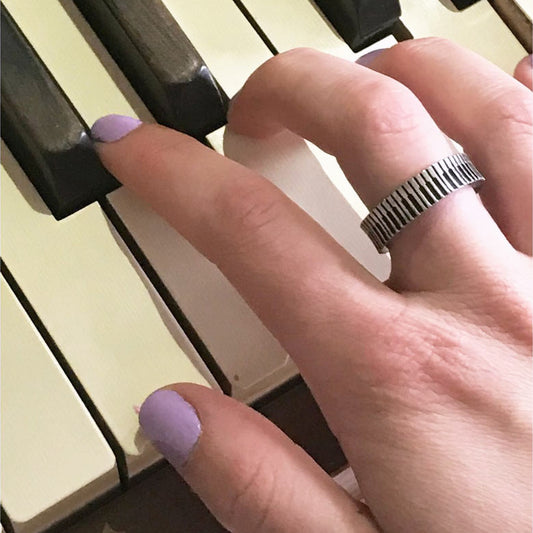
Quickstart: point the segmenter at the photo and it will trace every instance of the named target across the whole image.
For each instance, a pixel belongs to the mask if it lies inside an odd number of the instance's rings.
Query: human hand
[[[220,393],[190,384],[177,384],[151,394],[140,410],[141,427],[227,529],[238,532],[407,532],[411,533],[531,531],[531,238],[533,95],[526,87],[474,54],[442,40],[426,39],[402,43],[369,59],[364,67],[305,48],[281,54],[264,64],[252,75],[232,105],[228,126],[238,134],[264,138],[288,128],[336,156],[348,179],[370,208],[408,178],[453,151],[442,131],[461,144],[487,180],[478,197],[470,187],[456,191],[407,226],[391,243],[392,274],[386,285],[378,282],[305,213],[264,178],[179,133],[157,126],[104,117],[92,130],[99,143],[98,149],[105,166],[122,182],[147,201],[225,274],[296,362],[353,468],[374,521],[299,448],[259,414]]]

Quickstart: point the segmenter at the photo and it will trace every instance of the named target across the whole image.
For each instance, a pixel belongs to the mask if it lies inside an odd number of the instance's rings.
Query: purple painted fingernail
[[[93,125],[91,129],[91,136],[95,141],[107,143],[117,141],[124,137],[143,123],[139,120],[131,117],[115,114],[111,114],[98,119]]]
[[[139,421],[142,428],[154,445],[177,470],[181,469],[189,457],[201,433],[201,426],[195,409],[173,390],[162,389],[154,392],[145,400],[140,409]]]
[[[367,67],[374,61],[376,57],[382,53],[382,52],[387,49],[378,49],[367,53],[363,55],[358,59],[356,61],[357,64]]]

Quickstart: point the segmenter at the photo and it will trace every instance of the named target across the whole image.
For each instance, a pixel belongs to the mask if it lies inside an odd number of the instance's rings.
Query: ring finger
[[[428,38],[399,44],[373,57],[369,67],[406,85],[420,100],[443,131],[462,145],[488,181],[481,193],[483,202],[511,243],[520,251],[531,254],[532,238],[531,230],[532,186],[533,95],[521,84],[486,60],[452,42],[440,39]],[[526,83],[528,69],[531,78],[531,58],[527,57],[517,69],[517,73]]]
[[[254,137],[268,137],[286,128],[308,139],[336,157],[348,178],[367,206],[371,208],[407,179],[454,152],[449,142],[417,99],[407,88],[392,79],[358,65],[309,49],[297,49],[277,56],[260,67],[249,79],[233,103],[229,117],[229,125],[234,132]],[[511,248],[472,190],[467,188],[447,197],[400,232],[393,240],[390,247],[393,265],[392,282],[398,290],[432,290],[453,286],[484,261],[493,263],[495,254],[502,255]]]

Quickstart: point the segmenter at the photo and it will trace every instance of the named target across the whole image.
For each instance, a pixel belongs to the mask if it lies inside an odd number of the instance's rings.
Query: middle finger
[[[311,49],[297,49],[277,56],[266,63],[251,76],[233,103],[229,116],[229,125],[234,132],[254,137],[268,137],[286,128],[308,139],[337,158],[347,177],[368,207],[372,208],[399,185],[428,166],[454,152],[449,140],[440,130],[415,96],[404,86],[392,79],[349,62]],[[436,290],[460,283],[485,264],[494,266],[494,257],[502,257],[512,249],[473,191],[469,186],[447,197],[402,230],[391,242],[392,281],[395,288],[405,290]]]

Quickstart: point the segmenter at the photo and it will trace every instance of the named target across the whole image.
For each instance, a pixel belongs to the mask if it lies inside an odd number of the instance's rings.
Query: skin
[[[392,275],[385,285],[377,281],[300,209],[264,178],[208,149],[184,135],[155,125],[143,125],[118,142],[98,146],[103,162],[118,179],[144,199],[226,275],[297,363],[355,472],[372,516],[342,490],[300,449],[258,413],[214,391],[190,384],[171,385],[197,410],[203,433],[181,473],[225,527],[234,532],[365,532],[445,533],[527,532],[531,530],[531,397],[532,303],[531,234],[533,95],[524,85],[531,62],[516,69],[521,83],[474,54],[442,39],[425,39],[401,43],[381,53],[366,67],[306,49],[293,50],[269,60],[252,75],[231,106],[228,126],[237,134],[264,138],[288,128],[336,156],[351,184],[370,208],[414,173],[452,152],[444,133],[459,142],[488,180],[478,197],[470,188],[455,192],[402,231],[391,243]]]

